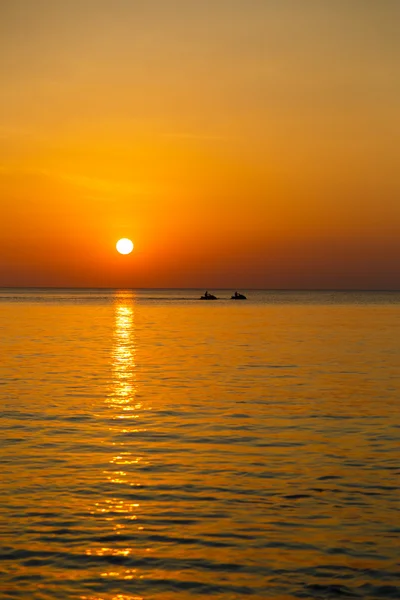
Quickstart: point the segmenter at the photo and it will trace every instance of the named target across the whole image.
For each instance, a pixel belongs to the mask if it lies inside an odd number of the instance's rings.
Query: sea
[[[196,600],[332,598],[400,599],[400,292],[284,291],[239,290],[247,295],[247,301],[231,301],[232,290],[213,290],[218,301],[199,301],[204,290],[2,289],[0,296],[0,599],[65,600]]]

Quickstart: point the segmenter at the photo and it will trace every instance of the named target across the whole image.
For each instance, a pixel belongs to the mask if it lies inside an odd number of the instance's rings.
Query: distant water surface
[[[249,597],[256,599],[337,598],[387,599],[400,597],[399,535],[400,531],[400,292],[246,292],[249,301],[229,301],[232,290],[212,291],[221,299],[214,303],[197,300],[204,290],[72,290],[4,289],[0,291],[0,465],[0,599],[189,600],[202,597],[228,600]]]

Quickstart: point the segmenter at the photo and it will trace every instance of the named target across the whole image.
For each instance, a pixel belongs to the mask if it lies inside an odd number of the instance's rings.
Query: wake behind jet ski
[[[206,291],[204,295],[199,299],[204,300],[217,300],[217,297],[211,294],[207,291]]]
[[[236,291],[231,297],[231,299],[236,300],[245,300],[248,298],[245,295],[241,294]]]

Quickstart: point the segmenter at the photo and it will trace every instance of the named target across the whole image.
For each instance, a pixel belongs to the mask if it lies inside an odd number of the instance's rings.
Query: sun
[[[116,243],[116,247],[118,252],[125,255],[131,253],[134,247],[134,245],[131,240],[126,238],[122,238]]]

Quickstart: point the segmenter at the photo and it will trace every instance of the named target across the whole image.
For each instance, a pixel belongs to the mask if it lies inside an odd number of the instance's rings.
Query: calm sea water
[[[268,598],[399,598],[400,470],[400,293],[248,292],[248,302],[199,302],[197,291],[0,290],[1,397],[0,564],[0,599],[165,600]],[[228,299],[231,293],[220,291],[217,295]]]

